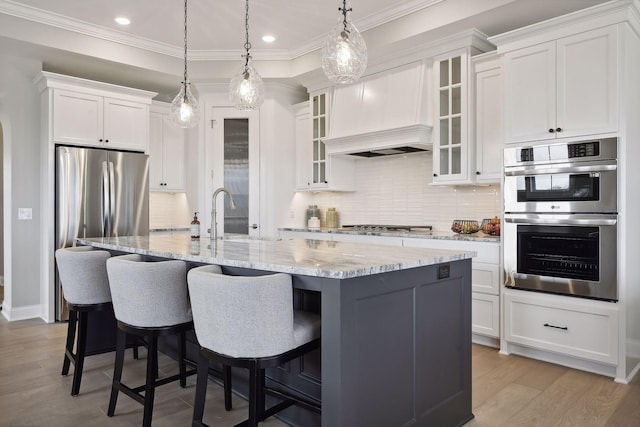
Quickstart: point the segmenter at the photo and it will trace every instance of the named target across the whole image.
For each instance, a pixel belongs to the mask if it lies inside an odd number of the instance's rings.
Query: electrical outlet
[[[21,220],[32,220],[32,208],[18,208],[18,219]]]

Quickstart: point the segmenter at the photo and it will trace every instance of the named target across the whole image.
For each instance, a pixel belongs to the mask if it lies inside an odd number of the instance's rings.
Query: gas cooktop
[[[422,225],[418,226],[414,225],[405,225],[371,224],[355,224],[353,225],[342,225],[341,229],[346,230],[360,231],[367,232],[392,232],[403,231],[407,232],[414,231],[418,231],[423,233],[427,232],[431,232],[433,226],[426,225]]]

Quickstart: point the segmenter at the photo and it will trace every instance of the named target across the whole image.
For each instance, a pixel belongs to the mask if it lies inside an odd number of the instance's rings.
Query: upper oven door
[[[504,192],[505,204],[505,212],[558,213],[617,213],[617,166],[615,162],[607,161],[591,161],[585,162],[521,166],[505,168]]]

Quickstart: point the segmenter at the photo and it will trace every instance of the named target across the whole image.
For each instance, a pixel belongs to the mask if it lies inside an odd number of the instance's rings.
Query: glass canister
[[[338,213],[335,208],[328,208],[326,213],[325,226],[328,228],[338,228]]]
[[[319,218],[321,217],[320,212],[320,210],[317,205],[309,205],[308,209],[306,211],[306,219],[305,223],[308,223],[308,220],[313,217]]]

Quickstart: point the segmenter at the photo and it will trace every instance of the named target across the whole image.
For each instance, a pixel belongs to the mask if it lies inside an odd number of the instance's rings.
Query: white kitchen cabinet
[[[149,107],[150,99],[139,101],[119,98],[117,93],[107,96],[83,91],[82,86],[75,90],[53,89],[53,140],[57,143],[99,147],[137,151],[146,151],[148,146],[149,130]]]
[[[475,77],[475,128],[473,133],[475,137],[471,143],[475,143],[476,158],[475,177],[475,182],[479,184],[487,184],[500,183],[502,172],[503,132],[503,120],[502,73],[500,60],[495,51],[471,58]]]
[[[327,135],[329,123],[329,109],[330,95],[324,92],[311,95],[310,101],[302,104],[298,104],[294,107],[296,126],[295,132],[296,138],[296,190],[301,191],[353,191],[355,187],[355,161],[351,158],[340,156],[328,156],[326,150],[324,139]]]
[[[496,339],[499,337],[500,314],[499,305],[499,295],[491,295],[479,292],[472,292],[472,333]],[[476,276],[476,269],[474,268],[471,275]]]
[[[333,241],[344,242],[366,243],[369,244],[397,246],[403,246],[403,238],[394,236],[373,236],[362,234],[352,234],[334,233],[332,239]]]
[[[319,240],[328,241],[332,240],[333,234],[319,231],[301,231],[279,230],[279,238],[290,239],[294,238],[296,239]]]
[[[491,341],[477,337],[473,340],[482,343],[489,343],[495,346],[500,335],[500,305],[499,298],[501,281],[500,276],[501,266],[500,244],[496,242],[485,242],[458,240],[437,239],[403,238],[403,246],[423,247],[435,249],[475,251],[477,255],[472,260],[472,332],[483,337],[488,337]]]
[[[471,176],[471,170],[475,171],[475,155],[474,148],[469,142],[469,53],[465,50],[460,52],[437,58],[434,63],[434,74],[437,91],[437,98],[435,112],[436,121],[433,136],[433,184],[471,184],[475,178]]]
[[[169,115],[169,107],[153,103],[150,117],[149,159],[150,163],[149,172],[149,185],[150,191],[169,191],[176,192],[185,191],[186,179],[185,131],[172,122]]]
[[[618,363],[618,337],[619,313],[616,305],[608,302],[598,302],[569,297],[514,290],[506,290],[504,295],[505,303],[505,341],[532,348],[614,365]]]
[[[614,132],[618,130],[618,31],[616,26],[608,26],[542,43],[536,38],[532,38],[531,45],[508,52],[504,54],[505,104],[505,142],[510,143],[553,139]]]

